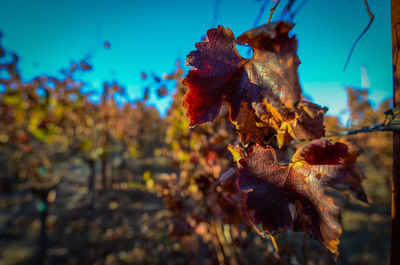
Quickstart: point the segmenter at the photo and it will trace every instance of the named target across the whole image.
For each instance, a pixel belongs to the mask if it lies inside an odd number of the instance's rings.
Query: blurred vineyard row
[[[269,237],[259,236],[249,224],[244,223],[237,198],[230,194],[229,170],[235,163],[233,142],[239,144],[240,140],[232,125],[227,119],[228,111],[223,108],[224,115],[215,122],[189,129],[189,125],[182,102],[186,89],[182,84],[185,71],[178,62],[176,71],[161,77],[143,73],[142,78],[152,86],[143,90],[143,98],[132,100],[125,89],[116,82],[105,82],[101,91],[90,91],[82,76],[93,67],[86,60],[72,64],[58,76],[42,75],[27,81],[20,74],[17,55],[0,48],[0,264],[276,264],[298,264],[335,264],[335,258],[317,243],[301,233],[287,233],[276,235],[277,249]],[[342,219],[344,230],[338,259],[341,264],[388,264],[389,247],[392,156],[392,141],[390,132],[377,132],[344,137],[361,149],[360,162],[366,177],[364,185],[370,204],[359,203],[346,196],[332,193],[336,200],[344,209]],[[348,121],[343,125],[337,117],[327,116],[325,120],[327,135],[349,129],[380,123],[384,120],[384,111],[390,108],[391,103],[389,99],[376,106],[371,105],[366,90],[348,87]],[[166,116],[162,117],[154,107],[147,104],[148,95],[155,92],[159,97],[172,96],[172,103]],[[296,150],[288,144],[278,154],[281,161],[287,160]],[[100,101],[91,101],[91,94],[100,94]]]

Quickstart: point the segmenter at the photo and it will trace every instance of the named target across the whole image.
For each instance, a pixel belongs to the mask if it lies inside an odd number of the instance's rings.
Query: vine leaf
[[[348,192],[361,201],[368,203],[366,193],[361,185],[362,181],[365,177],[363,173],[356,163],[357,156],[359,155],[359,150],[352,144],[340,141],[333,144],[330,140],[324,139],[319,139],[305,145],[298,149],[292,158],[293,169],[306,176],[313,177],[322,176],[325,180],[327,185],[338,190],[343,190]]]
[[[239,112],[236,116],[235,114],[236,120],[232,121],[235,126],[240,133],[242,143],[256,142],[254,143],[262,144],[265,138],[269,138],[274,136],[275,132],[274,128],[272,128],[266,124],[262,122],[255,114],[254,110],[249,106],[247,102],[242,102]]]
[[[250,59],[247,68],[248,73],[251,77],[250,80],[262,87],[265,92],[274,94],[276,96],[281,97],[282,102],[289,108],[293,108],[300,100],[301,89],[299,83],[297,71],[300,61],[297,55],[297,41],[294,36],[290,38],[288,34],[295,24],[287,22],[279,21],[278,22],[270,23],[254,28],[244,33],[236,39],[236,43],[243,45],[249,45],[253,50],[253,58]]]
[[[225,96],[228,89],[227,85],[232,76],[235,72],[246,60],[240,56],[235,46],[235,39],[232,31],[221,26],[216,29],[210,29],[207,33],[207,37],[205,42],[196,43],[197,50],[190,52],[186,60],[186,64],[196,67],[198,70],[191,70],[183,81],[184,85],[190,88],[184,99],[184,105],[187,109],[187,115],[190,121],[190,125],[192,126],[214,120],[218,116]]]
[[[297,56],[297,41],[294,36],[289,38],[289,32],[293,26],[291,23],[280,21],[258,27],[244,33],[235,40],[232,31],[221,26],[215,29],[210,29],[205,40],[195,44],[197,49],[189,53],[186,63],[196,68],[190,71],[182,83],[189,88],[184,100],[184,105],[187,109],[187,116],[192,126],[215,120],[219,114],[222,104],[228,104],[230,108],[230,120],[235,124],[243,144],[269,142],[272,136],[277,135],[279,147],[293,139],[301,140],[305,139],[318,138],[324,135],[323,117],[326,110],[315,104],[300,101],[301,90],[297,72],[300,62]],[[236,48],[236,44],[249,45],[253,50],[253,57],[249,59],[241,57]]]
[[[339,238],[342,232],[340,220],[340,208],[336,206],[332,198],[325,195],[324,190],[327,186],[341,190],[347,190],[355,194],[358,199],[366,202],[366,195],[361,185],[362,175],[355,163],[355,159],[358,154],[351,145],[341,142],[333,143],[329,140],[322,139],[310,142],[299,149],[293,156],[292,163],[287,166],[279,165],[275,152],[271,147],[254,146],[248,156],[240,162],[242,166],[239,170],[239,186],[241,191],[247,191],[247,196],[245,203],[247,208],[254,211],[255,222],[261,224],[265,230],[271,233],[276,233],[290,230],[307,232],[313,238],[319,241],[334,254],[338,253]]]

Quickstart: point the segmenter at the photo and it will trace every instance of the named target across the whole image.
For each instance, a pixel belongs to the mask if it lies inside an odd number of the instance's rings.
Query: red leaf
[[[242,191],[247,191],[246,207],[254,211],[254,218],[257,223],[261,223],[264,229],[272,233],[282,232],[291,229],[295,231],[305,231],[313,238],[318,240],[333,253],[338,253],[339,238],[342,232],[340,221],[340,208],[334,204],[333,199],[325,195],[324,191],[325,185],[341,190],[348,190],[354,194],[361,200],[366,201],[366,196],[361,185],[362,175],[355,163],[356,153],[351,145],[340,142],[333,144],[328,140],[317,140],[305,145],[296,152],[289,166],[280,166],[277,160],[275,152],[271,147],[264,148],[256,145],[248,156],[241,161],[242,167],[239,171],[239,186]]]
[[[225,95],[228,89],[227,83],[231,78],[234,73],[245,61],[239,54],[236,49],[235,37],[230,29],[226,29],[219,25],[217,29],[210,29],[207,33],[207,37],[205,42],[196,43],[197,50],[190,52],[186,59],[186,63],[197,68],[197,70],[191,70],[182,83],[190,88],[184,99],[184,105],[187,109],[187,115],[190,121],[190,125],[192,126],[214,120],[218,115]]]
[[[267,124],[263,123],[256,115],[253,109],[249,107],[247,102],[242,102],[239,112],[235,117],[236,117],[233,122],[240,133],[242,143],[248,144],[246,143],[254,142],[259,144],[263,143],[264,139],[269,139],[275,135],[275,129]]]
[[[318,139],[320,140],[315,140],[299,148],[292,158],[293,168],[302,174],[311,177],[317,177],[319,176],[327,180],[327,185],[339,190],[346,190],[361,201],[368,203],[367,197],[361,183],[365,176],[356,163],[356,159],[359,154],[358,150],[354,145],[340,141],[332,144],[330,140],[324,139]]]
[[[293,229],[294,224],[293,215],[290,209],[290,205],[292,201],[292,187],[287,185],[286,181],[288,172],[286,167],[282,167],[278,164],[275,153],[271,147],[265,149],[257,145],[245,160],[240,161],[243,167],[239,170],[239,189],[248,191],[246,202],[246,206],[250,209],[255,210],[254,216],[257,222],[262,224],[264,229],[272,233],[281,232]]]
[[[292,108],[300,101],[301,90],[297,73],[297,69],[300,62],[297,56],[297,42],[295,38],[287,35],[295,24],[279,21],[260,26],[247,31],[237,38],[236,43],[243,45],[248,44],[253,50],[254,55],[247,66],[247,72],[251,75],[250,79],[264,89],[268,89],[268,93],[272,92],[276,96],[281,97],[282,101],[287,107]]]
[[[307,139],[324,136],[323,117],[326,110],[315,104],[303,102],[299,104],[301,91],[298,78],[297,69],[300,62],[297,56],[297,40],[287,34],[294,25],[286,22],[275,22],[258,27],[247,32],[238,37],[236,42],[243,45],[248,44],[253,50],[254,56],[250,59],[243,59],[236,50],[234,34],[220,25],[217,29],[210,29],[204,42],[196,43],[197,50],[190,52],[185,63],[198,69],[190,71],[182,83],[190,88],[184,99],[184,105],[187,109],[187,115],[192,126],[214,120],[219,114],[222,104],[228,104],[230,108],[230,119],[236,126],[244,144],[252,142],[257,143],[268,142],[273,135],[277,134],[279,147],[293,139]]]

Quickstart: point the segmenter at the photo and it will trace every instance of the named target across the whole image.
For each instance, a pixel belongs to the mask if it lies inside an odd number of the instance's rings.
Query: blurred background
[[[189,68],[184,65],[185,57],[204,36],[209,28],[219,25],[230,28],[236,36],[253,27],[266,23],[275,2],[266,0],[142,1],[100,1],[0,0],[0,168],[0,264],[282,264],[282,256],[287,264],[336,264],[335,258],[317,242],[300,233],[288,232],[276,236],[280,256],[269,239],[261,237],[238,219],[236,205],[217,179],[234,163],[228,145],[240,141],[224,110],[218,121],[190,129],[182,103],[187,88],[181,84]],[[392,80],[390,1],[369,1],[371,11],[375,16],[373,23],[354,49],[347,68],[343,69],[353,43],[370,21],[363,0],[320,1],[314,0],[281,0],[271,20],[289,20],[296,24],[293,31],[299,42],[298,54],[301,61],[299,75],[304,95],[313,102],[329,108],[325,122],[327,135],[384,122],[384,111],[391,108]],[[331,194],[342,208],[343,233],[337,263],[342,264],[388,264],[390,244],[390,214],[392,155],[392,135],[386,131],[353,135],[341,138],[354,143],[361,151],[360,164],[366,175],[364,185],[370,204],[359,203],[346,194]],[[248,47],[237,47],[243,57],[252,57]],[[297,146],[286,146],[282,151],[291,155]]]

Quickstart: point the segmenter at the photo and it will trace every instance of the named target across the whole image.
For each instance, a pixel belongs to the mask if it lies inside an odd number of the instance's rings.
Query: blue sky
[[[87,55],[91,55],[90,63],[94,66],[93,71],[84,76],[96,87],[101,87],[102,82],[116,80],[127,88],[132,97],[141,97],[145,83],[140,77],[141,72],[153,72],[158,75],[174,71],[176,59],[184,59],[194,46],[213,24],[216,0],[191,1],[187,0],[168,1],[152,0],[141,1],[105,0],[34,0],[0,0],[0,29],[3,33],[2,43],[6,48],[19,54],[21,58],[20,70],[27,79],[43,73],[57,74],[60,68],[67,67],[71,61],[79,61]],[[361,87],[361,68],[366,69],[369,79],[369,89],[373,102],[378,102],[392,95],[390,9],[390,0],[370,0],[369,3],[375,19],[371,27],[358,44],[349,63],[347,70],[343,73],[343,67],[350,49],[354,41],[369,21],[363,0],[308,0],[295,19],[296,25],[293,30],[299,41],[299,56],[302,63],[298,69],[303,90],[316,103],[329,107],[329,114],[338,115],[342,113],[346,105],[345,85]],[[264,1],[248,0],[219,0],[217,23],[230,28],[236,36],[251,28]],[[159,100],[153,94],[149,100],[164,114],[168,107],[170,98]],[[271,0],[262,16],[259,24],[266,23],[273,3]],[[287,2],[282,0],[272,20],[278,19],[281,10]],[[112,44],[110,49],[104,49],[103,44],[106,40]],[[296,0],[300,4],[304,0]]]

